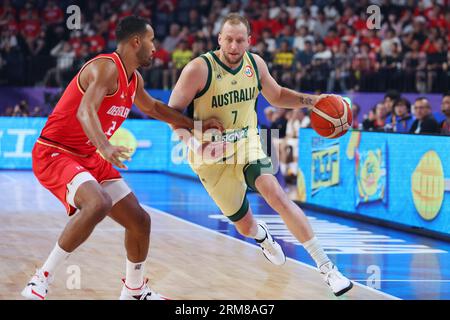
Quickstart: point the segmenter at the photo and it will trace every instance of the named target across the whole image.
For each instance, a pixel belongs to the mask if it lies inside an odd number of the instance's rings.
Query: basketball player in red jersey
[[[143,80],[136,68],[150,66],[155,49],[153,44],[154,32],[150,25],[143,19],[136,17],[126,17],[118,25],[116,31],[118,46],[114,53],[100,55],[87,62],[70,83],[44,127],[32,153],[32,165],[34,173],[42,185],[53,193],[65,206],[71,218],[45,263],[35,274],[22,292],[23,296],[29,299],[44,299],[57,267],[78,247],[87,239],[97,224],[108,215],[125,228],[126,272],[120,299],[154,300],[163,298],[147,286],[147,280],[144,280],[144,267],[148,252],[150,231],[150,216],[140,205],[136,198],[113,165],[122,168],[127,168],[121,159],[128,159],[127,148],[120,146],[113,146],[108,140],[120,126],[130,111],[133,103],[145,113],[152,117],[169,123],[180,128],[193,129],[194,125],[193,120],[149,96],[145,90]],[[203,130],[211,128],[222,130],[222,125],[216,120],[212,119],[203,123]]]

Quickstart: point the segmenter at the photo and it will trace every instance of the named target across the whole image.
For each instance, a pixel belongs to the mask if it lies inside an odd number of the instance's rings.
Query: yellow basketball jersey
[[[212,137],[216,141],[219,139],[233,143],[235,147],[231,150],[227,150],[226,157],[230,157],[243,145],[251,141],[259,141],[257,125],[256,100],[261,88],[257,66],[252,55],[248,51],[244,55],[241,63],[237,68],[233,69],[225,65],[213,51],[211,51],[201,56],[207,64],[208,68],[208,77],[207,82],[203,90],[197,94],[189,110],[194,120],[204,120],[214,117],[220,120],[224,126],[225,131],[221,137]],[[202,140],[207,141],[211,139],[205,135]]]

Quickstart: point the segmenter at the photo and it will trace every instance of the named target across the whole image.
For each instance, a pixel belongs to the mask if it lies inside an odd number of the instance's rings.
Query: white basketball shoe
[[[41,269],[37,269],[36,272],[28,283],[26,287],[22,290],[21,295],[27,299],[34,300],[44,300],[48,292],[48,288],[49,284],[53,281],[53,277],[47,272],[42,271]]]
[[[143,285],[139,288],[134,289],[132,288],[128,288],[125,283],[125,279],[122,279],[123,285],[121,293],[119,300],[168,300],[168,298],[164,297],[158,293],[154,291],[151,290],[147,285],[148,280],[147,277],[144,281]]]
[[[266,236],[262,241],[255,240],[260,246],[262,250],[265,257],[273,264],[278,266],[283,265],[286,261],[286,257],[281,247],[273,238],[270,233],[266,224],[262,220],[257,222],[266,232]]]
[[[347,278],[340,273],[335,265],[330,262],[328,262],[318,268],[328,286],[330,287],[335,296],[340,296],[347,292],[353,287],[353,283]]]

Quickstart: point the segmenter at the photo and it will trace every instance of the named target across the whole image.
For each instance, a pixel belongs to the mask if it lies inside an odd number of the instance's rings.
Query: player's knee
[[[141,208],[140,212],[141,210],[140,216],[138,220],[137,230],[142,234],[150,234],[151,226],[151,218],[149,214],[144,210]]]
[[[142,208],[139,206],[133,209],[134,213],[131,215],[135,218],[129,220],[131,220],[128,226],[127,227],[128,230],[134,233],[145,234],[150,234],[151,224],[151,218],[149,214]]]
[[[101,193],[96,196],[92,198],[89,204],[90,214],[92,218],[99,222],[104,219],[107,214],[111,211],[112,207],[112,200],[110,196],[106,193]]]

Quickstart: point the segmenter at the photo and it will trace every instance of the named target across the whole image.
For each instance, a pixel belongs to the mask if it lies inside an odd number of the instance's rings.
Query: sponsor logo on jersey
[[[217,95],[213,96],[211,104],[212,108],[216,108],[226,106],[231,104],[235,104],[255,99],[256,97],[256,87],[251,87],[243,89],[230,91],[224,94]]]
[[[247,65],[244,69],[244,74],[248,77],[252,77],[253,75],[253,71],[251,67],[252,66]]]
[[[124,117],[122,118],[127,118],[128,115],[130,111],[130,109],[126,107],[122,106],[112,106],[107,112],[108,115],[117,116]]]
[[[216,142],[218,141],[227,142],[233,143],[246,138],[248,137],[248,132],[249,128],[247,125],[246,127],[239,129],[233,130],[229,130],[220,135],[221,134],[218,134],[212,137],[211,141]]]

